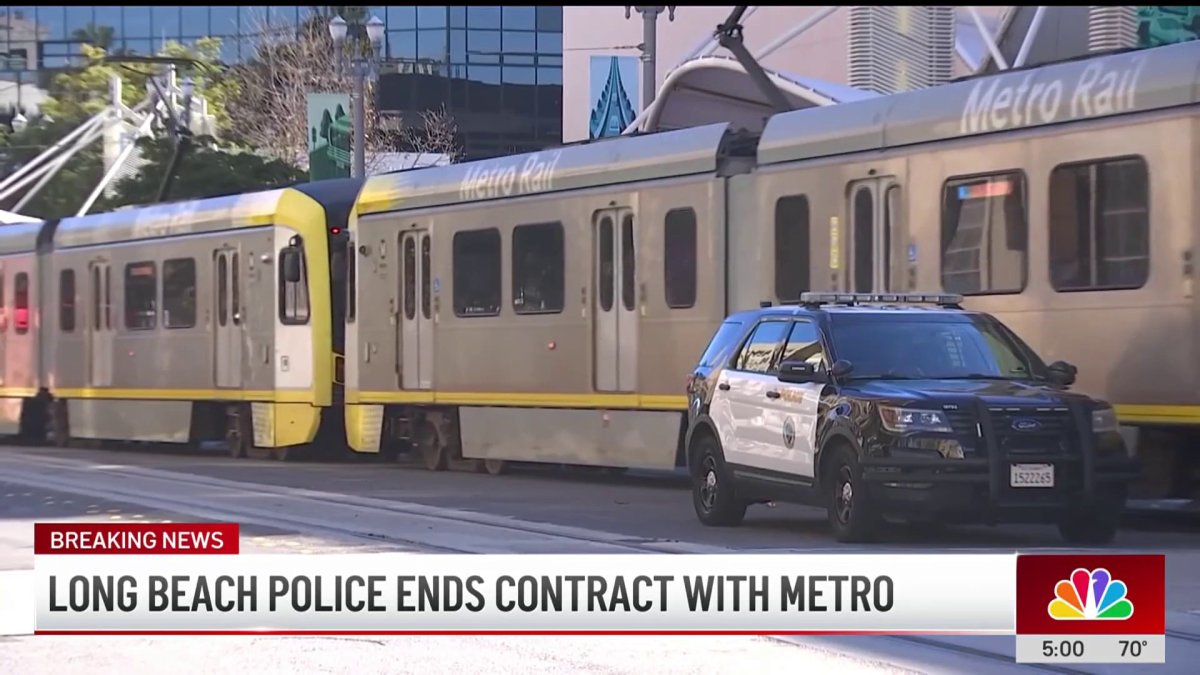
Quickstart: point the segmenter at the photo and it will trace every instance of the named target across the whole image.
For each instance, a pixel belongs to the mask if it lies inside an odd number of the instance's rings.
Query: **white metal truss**
[[[130,135],[122,135],[120,152],[107,166],[105,174],[75,215],[84,215],[134,156],[137,138],[166,131],[165,121],[172,113],[187,126],[189,120],[196,120],[205,126],[204,132],[211,132],[206,100],[191,94],[189,82],[181,85],[176,81],[174,68],[170,66],[157,87],[148,86],[148,95],[143,101],[131,107],[122,104],[122,81],[115,74],[110,80],[110,102],[108,106],[8,176],[0,180],[0,202],[25,192],[13,209],[18,214],[47,183],[83,149],[112,133],[130,126],[136,130]]]

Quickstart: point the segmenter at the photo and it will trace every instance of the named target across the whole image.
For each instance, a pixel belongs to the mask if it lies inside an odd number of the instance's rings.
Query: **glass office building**
[[[562,96],[562,7],[367,6],[366,11],[386,22],[382,72],[378,90],[380,109],[391,114],[413,114],[445,104],[457,124],[467,157],[472,159],[541,149],[561,142]],[[222,59],[231,65],[254,57],[256,31],[267,16],[274,22],[299,23],[315,9],[309,6],[233,6],[229,7],[185,6],[140,7],[0,6],[0,105],[11,108],[18,103],[12,96],[35,83],[46,83],[56,70],[78,63],[81,43],[88,42],[136,54],[155,54],[165,41],[188,42],[206,36],[222,38]]]

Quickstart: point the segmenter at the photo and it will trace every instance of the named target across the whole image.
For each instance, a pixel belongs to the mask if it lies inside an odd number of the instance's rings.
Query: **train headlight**
[[[949,433],[953,432],[946,417],[942,412],[933,410],[909,409],[886,406],[880,406],[879,411],[882,424],[885,429],[894,433],[918,432]]]
[[[1113,408],[1109,407],[1095,409],[1092,412],[1092,427],[1093,433],[1099,433],[1116,432],[1118,429],[1118,424],[1117,417]]]

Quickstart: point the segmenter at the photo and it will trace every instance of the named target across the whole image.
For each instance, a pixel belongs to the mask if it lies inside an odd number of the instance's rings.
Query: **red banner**
[[[233,523],[35,523],[35,555],[192,555],[237,554],[239,550],[239,524]]]
[[[1040,635],[1162,635],[1165,631],[1165,555],[1122,555],[1084,554],[1080,555],[1020,555],[1017,560],[1017,590],[1016,633]]]

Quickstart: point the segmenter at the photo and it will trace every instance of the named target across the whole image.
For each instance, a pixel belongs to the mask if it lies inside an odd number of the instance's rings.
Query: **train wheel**
[[[238,406],[231,406],[226,409],[226,442],[229,454],[234,458],[242,458],[247,457],[253,452],[253,435],[250,420]]]
[[[71,440],[69,428],[69,424],[67,402],[63,400],[54,400],[50,406],[49,424],[50,430],[50,437],[55,446],[63,448],[69,447]]]
[[[483,471],[490,475],[497,476],[507,473],[509,466],[508,462],[506,460],[498,459],[485,459],[481,462]]]
[[[448,452],[432,424],[426,422],[421,425],[416,441],[417,448],[421,456],[423,466],[430,471],[444,471],[448,465]]]

